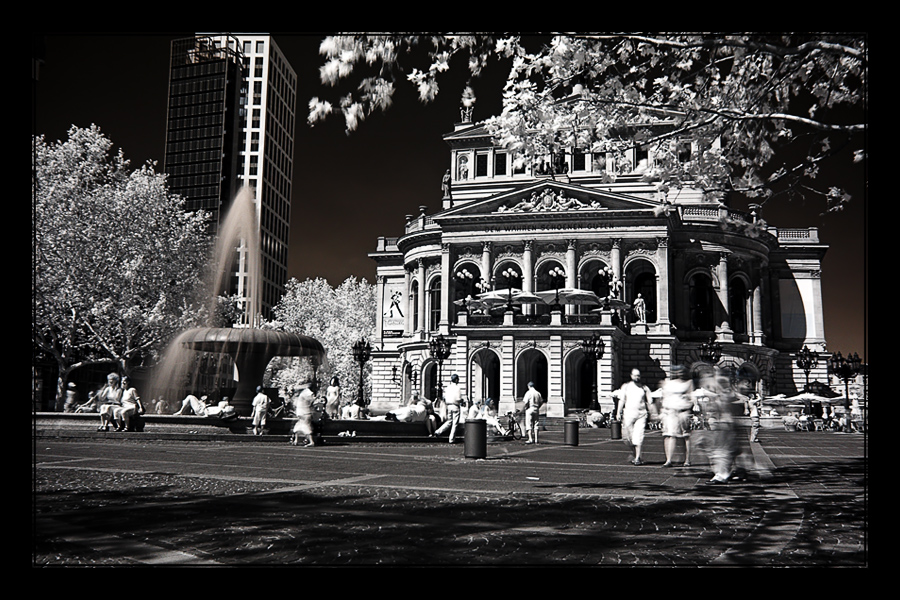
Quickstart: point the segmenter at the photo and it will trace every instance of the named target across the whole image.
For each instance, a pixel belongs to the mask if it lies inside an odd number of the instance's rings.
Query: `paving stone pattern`
[[[242,444],[40,440],[36,452],[34,566],[214,565],[433,566],[460,565],[661,566],[868,566],[865,435],[764,431],[757,458],[770,467],[743,480],[716,487],[706,483],[710,473],[706,465],[683,469],[662,469],[662,439],[648,432],[644,466],[629,465],[624,443],[607,441],[607,430],[582,430],[583,446],[569,447],[552,431],[537,448],[515,442],[490,446],[487,460],[465,459],[459,446],[375,445],[304,449]],[[96,454],[116,459],[93,461]]]

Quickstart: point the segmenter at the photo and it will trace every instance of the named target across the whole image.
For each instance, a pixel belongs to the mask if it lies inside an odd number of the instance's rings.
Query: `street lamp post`
[[[851,404],[849,396],[849,381],[857,376],[861,371],[862,367],[862,363],[857,353],[849,354],[845,359],[839,352],[832,355],[829,361],[830,370],[836,376],[844,381],[845,391],[844,405],[847,421],[847,428],[848,432],[852,431],[850,412],[851,410]]]
[[[796,356],[796,366],[805,372],[805,385],[804,392],[809,392],[809,375],[810,371],[818,366],[818,356],[816,352],[809,350],[805,344],[803,348]],[[805,403],[806,405],[806,413],[812,416],[812,405],[811,401],[807,399]]]
[[[548,274],[553,285],[554,285],[556,292],[555,301],[552,310],[560,310],[559,295],[560,282],[565,282],[566,272],[558,266],[550,270]]]
[[[515,278],[520,278],[520,274],[510,267],[501,273],[506,279],[509,292],[509,299],[507,307],[507,311],[512,311],[512,280]]]
[[[462,282],[465,292],[469,295],[473,295],[472,291],[474,280],[474,275],[466,269],[464,268],[456,273],[456,277]]]
[[[715,341],[715,337],[709,341],[700,345],[699,349],[701,360],[712,365],[715,365],[721,357],[722,352],[722,348],[721,344]]]
[[[582,340],[582,350],[586,358],[591,362],[592,368],[592,375],[591,410],[599,411],[597,376],[597,362],[604,355],[605,343],[596,331],[590,338],[586,338]],[[617,406],[614,406],[612,420],[616,419]]]
[[[440,334],[430,340],[430,351],[431,355],[438,363],[438,376],[436,400],[443,400],[442,389],[442,363],[450,356],[450,342]]]
[[[371,358],[371,347],[368,341],[361,339],[352,346],[352,351],[354,359],[360,364],[360,372],[357,405],[362,409],[366,407],[366,402],[364,398],[364,369],[365,363]]]

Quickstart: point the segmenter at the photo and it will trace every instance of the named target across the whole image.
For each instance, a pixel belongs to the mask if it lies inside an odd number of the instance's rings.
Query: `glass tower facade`
[[[232,281],[232,293],[260,299],[260,314],[267,319],[272,317],[272,308],[281,298],[286,284],[297,82],[296,73],[272,38],[266,35],[199,34],[192,38],[173,41],[169,90],[169,113],[165,169],[170,176],[171,190],[187,198],[189,208],[210,210],[214,216],[213,232],[241,186],[247,185],[253,189],[259,224],[261,270],[258,294],[254,295],[239,287],[249,279],[240,270],[241,261],[236,260]]]

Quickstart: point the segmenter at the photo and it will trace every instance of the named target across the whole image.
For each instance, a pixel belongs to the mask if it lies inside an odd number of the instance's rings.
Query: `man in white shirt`
[[[641,450],[651,401],[649,388],[642,384],[639,369],[633,369],[631,373],[631,380],[621,387],[622,399],[619,404],[617,417],[622,423],[623,441],[632,449],[634,456],[631,462],[635,465],[640,465],[644,464],[641,458]]]
[[[534,388],[533,382],[528,382],[528,389],[523,398],[523,407],[525,414],[525,428],[527,435],[527,439],[526,444],[536,444],[538,441],[538,432],[539,410],[543,403],[543,398],[539,391]]]
[[[456,431],[459,422],[461,406],[463,399],[463,392],[458,383],[458,376],[454,373],[451,377],[451,382],[444,391],[443,395],[443,399],[447,409],[447,418],[438,429],[434,432],[433,436],[438,436],[448,429],[450,430],[449,443],[454,443]]]

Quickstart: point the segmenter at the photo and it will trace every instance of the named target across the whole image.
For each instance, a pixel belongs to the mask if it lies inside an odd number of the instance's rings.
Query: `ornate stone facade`
[[[497,399],[501,413],[515,408],[532,380],[548,401],[548,417],[559,417],[590,405],[592,380],[596,373],[601,406],[611,407],[611,393],[627,380],[631,367],[640,368],[652,388],[676,362],[697,369],[700,345],[714,339],[722,345],[721,366],[730,366],[760,392],[796,393],[805,378],[792,364],[791,355],[804,345],[823,352],[825,343],[819,274],[826,247],[818,241],[816,228],[779,230],[764,224],[756,213],[746,214],[706,200],[698,189],[661,193],[657,185],[637,174],[609,177],[607,161],[593,156],[578,161],[567,153],[565,175],[542,175],[528,168],[518,171],[477,124],[463,123],[445,137],[451,149],[452,180],[438,213],[408,217],[404,236],[378,239],[378,249],[369,255],[377,262],[378,316],[372,399],[376,409],[386,410],[406,401],[414,388],[433,398],[440,371],[444,384],[456,372],[469,397]],[[615,299],[605,309],[587,305],[514,304],[513,309],[463,306],[466,298],[513,288],[533,293],[562,288],[587,290]],[[429,353],[429,339],[439,334],[451,340],[451,355],[440,365]],[[604,352],[595,366],[582,351],[582,341],[596,332],[604,342]],[[400,293],[405,318],[389,318],[389,305]],[[644,319],[637,319],[632,307],[640,294]],[[824,367],[812,377],[827,380]]]

